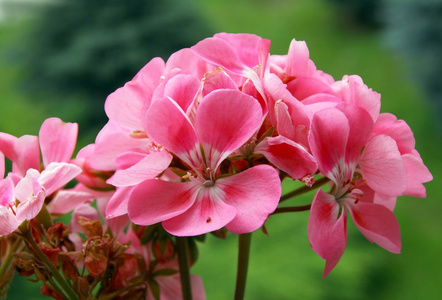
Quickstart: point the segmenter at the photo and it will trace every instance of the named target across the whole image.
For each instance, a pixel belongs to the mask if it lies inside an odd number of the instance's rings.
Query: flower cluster
[[[90,295],[99,282],[102,286],[100,293],[114,295],[132,292],[163,299],[180,299],[184,273],[178,273],[180,242],[184,237],[189,244],[182,246],[192,253],[195,241],[208,232],[221,236],[229,232],[242,235],[258,230],[281,203],[281,183],[284,179],[299,180],[312,190],[328,182],[330,187],[318,189],[312,200],[308,229],[308,237],[313,250],[326,261],[324,277],[332,270],[341,258],[346,245],[346,225],[348,214],[366,239],[394,253],[399,253],[401,248],[399,225],[392,211],[399,195],[426,197],[423,183],[433,179],[415,148],[413,133],[405,122],[388,113],[380,113],[380,95],[368,88],[357,75],[345,76],[338,81],[315,67],[304,42],[292,40],[287,55],[269,55],[270,41],[254,35],[220,33],[189,48],[175,52],[166,62],[155,57],[129,82],[108,96],[104,107],[109,120],[92,144],[80,150],[72,161],[78,126],[54,118],[44,121],[38,137],[25,136],[20,138],[0,133],[0,175],[5,173],[3,154],[12,162],[12,170],[0,183],[0,235],[8,237],[14,232],[23,237],[28,232],[45,236],[32,252],[37,256],[36,248],[55,249],[60,261],[68,259],[73,270],[68,277],[77,294]],[[72,219],[63,236],[73,244],[68,247],[58,242],[49,247],[48,234],[61,226],[58,222],[44,230],[33,223],[44,210],[54,218],[72,211]],[[204,291],[200,277],[189,278],[195,295],[204,298]],[[75,178],[76,185],[64,190],[65,185]],[[80,267],[87,269],[87,277],[79,271]],[[50,295],[59,295],[53,286]],[[43,155],[40,163],[39,146]],[[197,257],[190,255],[192,264]]]

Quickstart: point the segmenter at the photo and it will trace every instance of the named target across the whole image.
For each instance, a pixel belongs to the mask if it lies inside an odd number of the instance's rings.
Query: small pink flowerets
[[[7,177],[0,181],[0,236],[6,235],[16,230],[23,221],[35,218],[42,208],[46,197],[53,195],[61,189],[70,181],[82,172],[81,168],[70,162],[76,144],[78,125],[74,123],[65,123],[57,118],[49,118],[43,122],[38,137],[26,135],[19,138],[5,133],[0,133],[0,173],[3,177],[5,172],[4,155],[12,161],[12,172],[8,173]],[[40,149],[41,151],[42,161],[40,161]]]
[[[313,250],[326,260],[325,276],[331,271],[342,255],[346,242],[346,218],[349,213],[356,225],[368,239],[395,253],[401,250],[398,224],[392,212],[398,195],[426,196],[423,183],[433,179],[416,150],[413,135],[406,123],[389,114],[380,114],[380,95],[367,87],[358,75],[345,76],[337,82],[329,75],[317,69],[304,42],[292,40],[287,55],[269,55],[270,42],[255,35],[221,33],[175,53],[165,62],[159,58],[152,59],[133,79],[108,97],[105,106],[109,121],[99,134],[94,145],[88,145],[87,167],[99,174],[113,174],[106,183],[117,188],[106,207],[107,219],[127,214],[134,224],[149,225],[161,222],[168,232],[178,236],[194,236],[224,228],[239,234],[254,231],[263,225],[267,218],[278,206],[281,193],[281,180],[287,177],[313,185],[315,175],[322,175],[332,182],[331,190],[319,190],[313,199],[308,234]]]

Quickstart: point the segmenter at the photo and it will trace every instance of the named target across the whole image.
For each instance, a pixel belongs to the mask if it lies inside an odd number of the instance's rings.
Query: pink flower
[[[311,132],[309,139],[312,152],[318,162],[320,172],[330,179],[334,184],[329,195],[320,189],[316,194],[312,204],[308,230],[310,243],[314,251],[326,261],[324,276],[328,274],[339,261],[344,251],[347,239],[346,232],[346,221],[349,213],[356,226],[367,239],[394,253],[399,253],[401,248],[400,235],[398,223],[391,210],[381,203],[374,203],[364,196],[364,190],[372,190],[377,193],[391,197],[396,197],[402,194],[406,188],[406,171],[400,153],[394,140],[386,135],[379,135],[370,139],[370,133],[373,127],[373,119],[367,111],[357,106],[342,103],[334,108],[323,109],[315,114],[312,121]]]
[[[195,124],[190,120],[183,110],[174,100],[167,98],[155,101],[151,106],[147,114],[145,127],[149,136],[179,158],[190,167],[189,181],[181,182],[152,179],[141,182],[133,191],[130,197],[128,207],[129,218],[136,224],[147,225],[162,222],[165,229],[172,234],[179,236],[189,236],[202,234],[225,227],[236,234],[254,231],[262,225],[268,216],[277,206],[281,192],[278,174],[272,167],[264,165],[256,166],[234,175],[225,177],[220,176],[220,165],[229,155],[243,145],[260,127],[262,115],[260,104],[255,99],[236,90],[216,90],[204,97],[196,112]]]

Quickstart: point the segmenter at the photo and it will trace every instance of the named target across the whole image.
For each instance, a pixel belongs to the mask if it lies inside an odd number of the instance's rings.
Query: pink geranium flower
[[[312,152],[318,162],[320,172],[330,179],[334,184],[329,194],[321,190],[316,193],[312,204],[308,230],[310,243],[314,251],[326,261],[324,276],[328,274],[339,261],[344,251],[347,239],[346,232],[346,225],[347,215],[350,214],[356,226],[367,239],[394,253],[399,253],[401,248],[399,225],[391,210],[381,203],[376,203],[364,196],[364,190],[370,190],[389,197],[396,197],[402,194],[406,188],[406,171],[400,153],[394,140],[386,135],[379,135],[370,139],[370,132],[373,127],[373,119],[367,111],[357,106],[342,103],[335,107],[318,111],[313,118],[309,139]]]
[[[219,170],[222,162],[231,154],[251,138],[262,122],[262,110],[257,100],[236,90],[217,90],[206,95],[197,109],[194,124],[180,106],[171,98],[164,98],[153,102],[147,114],[145,127],[149,136],[183,161],[190,168],[189,181],[180,182],[151,179],[141,182],[130,195],[128,210],[129,217],[135,224],[146,225],[162,222],[165,229],[172,234],[179,236],[193,236],[216,230],[225,226],[234,233],[244,233],[254,231],[262,225],[268,216],[277,206],[281,192],[278,174],[274,168],[264,165],[256,166],[234,175],[223,177]]]

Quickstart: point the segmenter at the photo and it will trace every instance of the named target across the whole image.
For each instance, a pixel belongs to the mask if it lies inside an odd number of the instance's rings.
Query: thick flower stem
[[[192,298],[191,282],[190,278],[189,263],[189,259],[187,243],[187,237],[177,237],[177,249],[179,268],[181,281],[182,293],[182,300],[191,300]]]
[[[28,244],[32,250],[37,256],[41,260],[44,262],[45,266],[47,266],[59,285],[67,295],[68,298],[72,300],[78,300],[79,298],[69,283],[65,281],[64,277],[60,274],[56,268],[45,254],[43,253],[35,242],[30,232],[26,230],[21,236]]]
[[[8,246],[4,259],[0,264],[0,278],[2,278],[9,269],[11,265],[13,258],[13,254],[17,252],[22,245],[22,241],[20,239],[16,239],[12,245],[13,246]]]
[[[235,300],[240,300],[244,299],[246,284],[250,252],[251,241],[252,233],[248,233],[239,235],[239,246],[238,259],[237,274],[235,294]]]
[[[272,215],[275,214],[289,212],[297,212],[310,210],[311,206],[311,204],[307,204],[309,205],[298,206],[284,207],[280,207],[275,210],[272,214]]]
[[[285,201],[294,197],[311,191],[323,185],[328,182],[329,182],[329,179],[327,177],[323,177],[314,182],[314,183],[311,187],[307,186],[304,186],[302,187],[287,193],[281,196],[280,201],[281,202]]]

